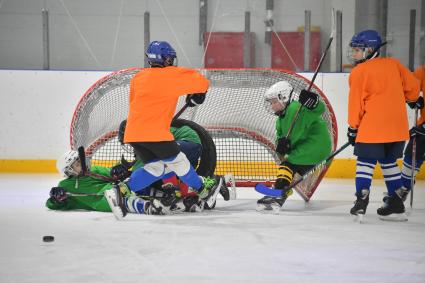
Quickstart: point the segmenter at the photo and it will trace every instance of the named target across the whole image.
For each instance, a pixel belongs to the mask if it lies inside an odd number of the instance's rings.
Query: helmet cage
[[[267,112],[273,114],[280,116],[285,110],[288,104],[292,101],[293,87],[286,81],[282,81],[274,84],[265,92],[264,97],[264,106]],[[283,110],[277,111],[273,110],[272,105],[275,99],[283,106]]]
[[[67,152],[57,160],[57,170],[65,177],[77,176],[79,173],[74,170],[73,165],[75,162],[79,160],[79,156],[77,151],[73,150]]]

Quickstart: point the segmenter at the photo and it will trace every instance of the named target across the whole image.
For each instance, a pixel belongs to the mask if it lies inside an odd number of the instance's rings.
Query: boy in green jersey
[[[110,175],[110,169],[102,166],[92,166],[87,174],[83,175],[78,153],[77,151],[69,150],[57,160],[57,169],[66,179],[61,180],[57,187],[53,187],[50,192],[50,197],[46,203],[46,207],[53,210],[83,210],[107,212],[112,211],[104,194],[107,191],[112,189],[114,180]],[[133,194],[129,192],[123,192],[126,196],[124,200],[129,212],[143,214],[161,214],[146,200]]]
[[[258,210],[264,210],[279,209],[284,203],[288,196],[292,194],[292,189],[286,189],[292,182],[295,173],[303,175],[317,164],[327,158],[331,152],[331,137],[326,124],[322,116],[325,110],[325,106],[316,93],[305,90],[301,91],[298,101],[294,100],[294,89],[290,83],[286,81],[280,81],[271,86],[264,94],[264,100],[267,111],[278,116],[276,123],[277,144],[276,151],[282,161],[278,169],[277,176],[274,188],[278,190],[282,190],[282,197],[275,198],[266,196],[257,201],[258,206]],[[287,138],[288,132],[300,107],[301,107],[298,118],[293,127],[292,131]]]

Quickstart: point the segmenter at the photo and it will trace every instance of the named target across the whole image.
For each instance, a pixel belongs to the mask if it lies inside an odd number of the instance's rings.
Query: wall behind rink
[[[54,172],[54,160],[70,147],[69,142],[70,125],[75,108],[83,94],[99,79],[110,73],[108,72],[62,71],[0,70],[0,172]],[[338,147],[346,142],[348,91],[348,73],[320,73],[317,77],[315,83],[325,94],[331,103],[337,118],[338,128]],[[336,177],[344,177],[348,168],[353,168],[354,160],[351,146],[337,156],[337,160],[330,173]],[[300,73],[310,80],[313,73]],[[409,108],[410,120],[413,124],[413,113]],[[353,177],[354,171],[350,169],[350,173]]]

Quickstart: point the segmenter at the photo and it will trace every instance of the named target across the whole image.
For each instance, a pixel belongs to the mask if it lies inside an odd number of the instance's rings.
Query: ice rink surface
[[[374,180],[368,210],[363,224],[355,223],[349,213],[354,200],[354,180],[325,179],[307,205],[296,193],[288,199],[279,215],[255,212],[256,200],[261,196],[251,188],[239,188],[237,200],[226,202],[219,198],[215,211],[165,216],[129,215],[121,222],[116,221],[111,213],[74,211],[70,212],[49,211],[44,205],[51,187],[56,185],[60,178],[57,174],[0,174],[0,282],[126,282],[373,282],[425,282],[425,181],[416,183],[414,206],[407,222],[385,222],[378,219],[376,209],[380,207],[385,186],[382,180]],[[41,238],[45,235],[55,236],[55,242],[44,243]]]

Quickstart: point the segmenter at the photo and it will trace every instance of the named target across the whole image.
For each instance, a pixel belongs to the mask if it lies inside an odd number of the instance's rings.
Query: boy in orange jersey
[[[379,58],[379,49],[383,44],[378,33],[373,30],[365,30],[353,36],[350,42],[348,56],[355,65],[349,77],[349,87],[350,85],[348,112],[348,122],[349,126],[347,135],[349,140],[354,147],[354,153],[357,157],[356,184],[356,200],[354,206],[349,212],[354,215],[361,215],[365,214],[369,199],[370,187],[375,166],[379,161],[384,176],[389,196],[385,200],[384,205],[376,211],[381,218],[396,217],[405,220],[405,209],[401,196],[402,183],[400,170],[395,161],[402,156],[405,141],[409,139],[409,127],[405,102],[417,101],[419,93],[419,83],[412,73],[397,60],[393,58]]]
[[[420,111],[418,119],[414,127],[410,131],[411,137],[407,146],[405,150],[404,155],[402,170],[403,192],[403,200],[407,199],[407,196],[411,189],[412,167],[412,149],[413,139],[416,138],[416,153],[415,172],[415,176],[419,171],[421,166],[425,158],[425,115],[424,100],[423,96],[425,93],[425,64],[424,64],[415,69],[414,74],[417,79],[419,79],[421,87],[422,95],[416,102],[409,103],[409,106],[413,109]]]
[[[143,69],[133,77],[130,83],[129,106],[129,112],[124,137],[124,143],[130,143],[138,157],[146,164],[132,173],[128,181],[120,183],[119,186],[127,186],[132,191],[137,193],[156,181],[164,177],[166,167],[177,175],[180,180],[195,190],[201,200],[207,202],[215,197],[223,184],[223,177],[199,177],[185,155],[181,152],[170,131],[171,124],[176,108],[179,97],[185,95],[187,104],[192,107],[203,103],[209,84],[208,80],[194,69],[183,68],[174,66],[174,62],[177,57],[175,51],[170,44],[164,41],[152,41],[147,49],[146,55],[151,68]],[[115,188],[115,195],[111,196],[112,202],[123,210],[125,216],[125,208],[122,204],[121,192],[126,189]],[[175,200],[163,200],[153,200],[153,205],[167,210]]]

